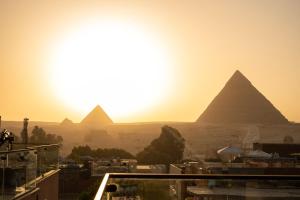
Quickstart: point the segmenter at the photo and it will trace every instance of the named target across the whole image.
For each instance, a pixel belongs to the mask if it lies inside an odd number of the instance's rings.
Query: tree
[[[85,156],[92,156],[93,154],[93,152],[91,148],[87,145],[85,146],[83,146],[73,147],[71,154],[67,157],[75,160],[78,161],[80,160],[80,157]]]
[[[122,149],[110,148],[112,149],[102,149],[100,148],[92,150],[88,145],[85,146],[83,146],[73,147],[71,154],[67,157],[77,161],[81,161],[81,158],[85,156],[90,156],[94,158],[103,159],[112,159],[116,158],[129,159],[134,158],[134,156],[128,152]]]
[[[165,164],[168,166],[172,163],[180,162],[182,159],[185,146],[185,141],[184,139],[179,132],[179,131],[171,127],[167,126],[163,126],[162,131],[159,137],[159,138],[153,140],[149,146],[148,146],[142,151],[137,154],[137,161],[143,164]]]
[[[128,152],[122,149],[113,148],[107,149],[108,148],[103,149],[99,148],[95,150],[94,151],[94,157],[99,158],[104,158],[108,159],[115,158],[129,159],[134,158],[134,156]]]
[[[45,144],[50,144],[55,143],[62,144],[63,140],[64,139],[60,136],[55,135],[57,134],[47,134],[44,130],[44,129],[37,126],[35,126],[32,131],[32,134],[29,139],[30,143]]]

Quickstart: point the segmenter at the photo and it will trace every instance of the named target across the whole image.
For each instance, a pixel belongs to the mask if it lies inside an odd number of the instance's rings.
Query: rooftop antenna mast
[[[0,116],[0,131],[1,129],[1,114]]]
[[[28,129],[27,131],[28,127],[28,123],[29,119],[28,118],[24,118],[23,125],[23,129],[21,133],[22,142],[26,145],[28,144]]]

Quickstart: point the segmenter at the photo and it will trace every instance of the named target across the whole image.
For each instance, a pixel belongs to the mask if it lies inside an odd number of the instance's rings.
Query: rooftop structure
[[[300,199],[300,175],[279,175],[275,176],[265,175],[248,175],[212,174],[208,175],[204,174],[124,174],[106,174],[103,179],[94,200],[115,199],[144,199],[148,200],[155,199],[181,200],[204,199]]]
[[[58,200],[58,174],[59,172],[58,163],[59,145],[55,144],[50,145],[28,146],[25,148],[18,148],[18,146],[14,144],[14,149],[10,150],[0,151],[1,161],[0,170],[1,190],[0,195],[1,199],[10,200],[10,199],[19,200],[28,200],[45,199]]]
[[[253,149],[257,150],[261,150],[268,153],[277,153],[279,156],[284,157],[300,157],[300,144],[296,144],[294,143],[290,144],[282,143],[254,143],[253,145]]]

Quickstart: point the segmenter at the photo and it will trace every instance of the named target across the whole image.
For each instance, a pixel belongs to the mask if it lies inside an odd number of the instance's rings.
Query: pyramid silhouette
[[[62,126],[70,126],[74,125],[72,121],[70,119],[66,118],[59,124]]]
[[[87,126],[97,127],[99,126],[103,126],[113,124],[113,122],[110,118],[105,112],[98,104],[81,122],[80,124]]]
[[[197,122],[218,123],[243,123],[250,124],[254,123],[263,124],[281,124],[288,123],[288,120],[274,107],[270,101],[263,96],[240,71],[237,70],[225,85],[221,91],[213,100],[202,114],[197,120]]]

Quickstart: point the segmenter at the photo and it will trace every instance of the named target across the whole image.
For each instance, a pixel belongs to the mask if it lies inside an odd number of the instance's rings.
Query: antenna
[[[23,125],[23,129],[21,133],[22,142],[25,144],[29,143],[28,142],[28,129],[27,131],[28,125],[28,120],[29,120],[28,118],[24,118]]]
[[[1,114],[0,116],[0,130],[1,128]]]

